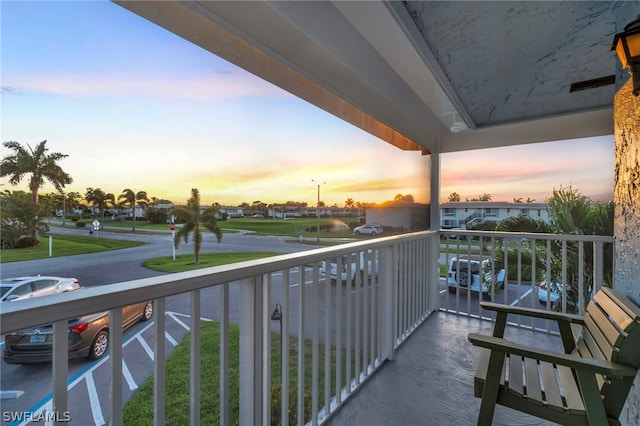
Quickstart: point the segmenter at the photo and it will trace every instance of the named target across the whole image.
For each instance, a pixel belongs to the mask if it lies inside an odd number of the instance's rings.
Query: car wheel
[[[459,274],[459,278],[458,283],[459,285],[465,287],[469,285],[470,278],[468,273],[466,272],[462,272],[462,270]]]
[[[106,352],[108,348],[109,341],[108,336],[108,332],[105,330],[101,330],[95,337],[91,345],[89,354],[87,359],[93,360],[97,360],[103,357]]]
[[[150,319],[152,317],[153,313],[153,302],[147,302],[144,307],[143,312],[141,317],[141,321],[146,321]]]
[[[357,235],[360,235],[360,231],[355,231],[356,236]]]
[[[377,232],[373,231],[371,233],[372,236],[376,236],[377,234]]]

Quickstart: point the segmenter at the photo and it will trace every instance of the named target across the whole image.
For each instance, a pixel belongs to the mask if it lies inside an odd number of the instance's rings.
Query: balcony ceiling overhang
[[[116,1],[118,4],[221,57],[400,148],[440,153],[613,134],[613,95],[627,75],[619,69],[615,55],[610,49],[613,36],[640,12],[637,2],[477,2],[421,1],[399,2],[339,1]],[[600,81],[601,86],[571,92],[571,84],[592,80]],[[610,84],[614,74],[617,82]]]

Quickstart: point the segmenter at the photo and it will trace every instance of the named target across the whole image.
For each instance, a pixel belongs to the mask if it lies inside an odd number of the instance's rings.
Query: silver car
[[[26,276],[24,277],[8,278],[0,280],[0,302],[20,300],[76,290],[80,288],[77,278],[68,278],[48,276]]]

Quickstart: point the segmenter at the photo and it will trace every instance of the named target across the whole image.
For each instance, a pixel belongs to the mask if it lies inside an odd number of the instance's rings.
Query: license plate
[[[30,338],[30,343],[44,343],[46,340],[46,336],[44,335],[31,335]]]

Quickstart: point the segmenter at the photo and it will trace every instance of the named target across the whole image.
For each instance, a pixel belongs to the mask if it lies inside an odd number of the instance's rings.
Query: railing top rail
[[[102,311],[149,300],[166,297],[270,273],[317,262],[332,257],[368,249],[382,247],[435,235],[438,231],[423,231],[413,233],[379,238],[344,244],[337,247],[329,247],[218,266],[101,286],[83,288],[77,291],[20,301],[2,303],[0,315],[0,335],[6,333]]]
[[[440,229],[439,234],[451,234],[473,236],[491,237],[498,238],[519,238],[552,240],[569,241],[584,241],[595,242],[614,243],[614,236],[592,235],[560,234],[540,233],[513,232],[491,231],[467,230],[451,229]]]

